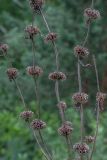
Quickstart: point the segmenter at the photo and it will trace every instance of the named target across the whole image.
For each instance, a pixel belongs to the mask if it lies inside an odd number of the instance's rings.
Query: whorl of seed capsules
[[[44,3],[44,0],[29,0],[29,1],[31,8],[35,13],[40,14],[41,12],[42,7]]]
[[[107,96],[107,94],[100,92],[98,92],[96,96],[96,101],[98,106],[99,104],[99,108],[101,112],[104,110],[104,106],[105,100]]]
[[[74,54],[75,56],[81,58],[79,59],[87,57],[89,54],[89,50],[86,48],[82,46],[78,45],[74,48]]]
[[[62,126],[58,129],[58,133],[62,136],[67,136],[71,134],[73,130],[72,125],[72,123],[68,121],[66,121],[66,123],[65,121],[63,125],[62,123]]]
[[[42,68],[41,68],[38,66],[31,66],[27,67],[27,72],[30,76],[34,76],[39,77],[41,74],[42,76],[43,71]]]
[[[88,144],[93,143],[95,141],[95,137],[89,136],[85,136],[84,142]]]
[[[46,123],[41,120],[37,119],[36,119],[31,122],[31,126],[34,130],[38,130],[42,129],[46,127]]]
[[[7,74],[10,81],[11,81],[17,78],[18,72],[19,71],[15,68],[10,68],[8,69],[7,70]]]
[[[82,154],[83,155],[88,153],[89,151],[89,146],[85,143],[76,143],[73,147],[73,149],[81,155]]]
[[[51,41],[52,42],[56,41],[57,37],[57,34],[52,32],[53,33],[49,33],[45,38],[45,40],[46,42]]]
[[[84,16],[89,20],[95,20],[100,18],[101,16],[99,11],[91,8],[88,8],[84,10]]]
[[[27,35],[26,36],[31,39],[40,32],[38,28],[35,26],[30,25],[26,27],[25,30],[25,31]]]
[[[57,71],[54,72],[49,74],[49,79],[52,80],[66,80],[66,75],[65,74],[61,72],[55,72]]]
[[[60,101],[57,105],[58,108],[64,110],[68,107],[67,106],[65,102],[64,101]]]
[[[0,51],[4,54],[6,54],[9,48],[10,47],[6,44],[0,44]]]
[[[20,116],[24,121],[29,122],[29,121],[32,117],[33,116],[33,112],[31,111],[24,111],[20,113]]]
[[[80,92],[82,93],[79,92],[75,93],[72,97],[73,103],[76,104],[84,104],[88,102],[88,95],[86,93]]]

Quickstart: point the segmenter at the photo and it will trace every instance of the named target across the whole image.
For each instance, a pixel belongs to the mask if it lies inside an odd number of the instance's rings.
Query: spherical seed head
[[[84,15],[88,20],[95,20],[100,18],[101,16],[99,11],[91,8],[87,8],[86,10],[85,8]]]
[[[89,50],[86,48],[79,45],[77,45],[74,49],[74,53],[76,57],[82,58],[82,59],[88,56],[89,54]]]
[[[95,137],[90,136],[86,136],[84,140],[85,142],[89,144],[94,142],[95,141]]]
[[[60,101],[57,105],[59,109],[65,110],[67,107],[66,103],[64,101]]]
[[[0,44],[0,51],[1,49],[2,53],[6,53],[9,48],[10,47],[6,44]]]
[[[79,92],[77,93],[75,93],[72,97],[72,101],[73,99],[74,104],[84,104],[88,102],[88,95],[86,93],[80,92],[82,93]]]
[[[11,81],[17,78],[18,72],[19,71],[15,68],[10,68],[7,70],[7,74],[10,81]]]
[[[36,119],[32,121],[31,126],[34,130],[37,130],[42,129],[46,127],[46,123],[41,120],[37,119]]]
[[[43,72],[42,68],[41,68],[38,66],[31,66],[27,67],[27,72],[30,76],[34,76],[39,77]]]
[[[33,38],[33,36],[37,35],[39,33],[39,29],[35,26],[30,25],[26,27],[25,30],[25,31],[29,37],[29,38]]]
[[[57,34],[52,32],[53,33],[49,33],[46,37],[45,39],[47,43],[49,41],[54,42],[57,38]]]
[[[99,108],[101,112],[104,110],[104,103],[107,96],[107,94],[100,92],[98,92],[96,96],[96,101],[98,106],[99,103]]]
[[[71,134],[73,130],[72,125],[72,123],[68,121],[66,121],[66,123],[65,121],[63,125],[62,123],[62,126],[58,129],[58,133],[62,136],[67,136]]]
[[[54,72],[49,74],[49,79],[52,80],[66,80],[66,75],[64,73],[60,72]]]
[[[32,10],[37,13],[40,14],[40,10],[41,10],[44,3],[44,0],[29,0],[30,5]]]
[[[81,155],[82,154],[83,155],[89,152],[89,146],[85,143],[76,143],[73,147],[73,149]]]
[[[33,116],[33,112],[31,111],[24,111],[20,113],[20,116],[24,121],[29,122],[29,121],[32,117]]]

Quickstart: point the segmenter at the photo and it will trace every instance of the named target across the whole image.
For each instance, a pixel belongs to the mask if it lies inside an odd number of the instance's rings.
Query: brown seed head
[[[18,74],[18,70],[15,68],[10,68],[7,70],[7,74],[10,81],[16,79]]]
[[[55,72],[57,71],[54,72],[49,74],[49,79],[52,80],[66,80],[66,75],[65,74],[61,72]]]
[[[33,116],[33,112],[31,111],[24,111],[20,113],[20,116],[24,121],[29,122],[29,121],[32,117]]]
[[[32,121],[31,126],[34,130],[37,130],[42,129],[46,127],[46,123],[41,120],[37,119],[36,119]]]
[[[34,76],[39,77],[43,72],[42,68],[41,68],[38,66],[31,66],[27,67],[27,72],[30,76]]]

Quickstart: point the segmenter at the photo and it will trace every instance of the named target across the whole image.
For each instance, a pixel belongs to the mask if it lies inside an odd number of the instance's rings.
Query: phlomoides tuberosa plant
[[[25,102],[22,92],[17,80],[18,73],[17,69],[13,67],[13,65],[10,61],[7,53],[9,48],[7,44],[0,44],[0,49],[3,55],[9,63],[9,67],[7,70],[8,79],[14,83],[19,93],[23,106],[23,112],[20,113],[20,118],[26,123],[29,128],[33,133],[37,143],[43,155],[46,160],[54,160],[55,158],[52,151],[49,150],[43,136],[42,131],[46,127],[46,123],[42,119],[40,99],[39,92],[39,85],[38,81],[39,77],[43,74],[43,69],[37,65],[36,59],[36,55],[35,38],[37,34],[46,42],[51,44],[53,48],[53,52],[55,53],[55,57],[56,67],[55,71],[49,74],[49,80],[53,80],[55,87],[55,91],[57,103],[56,105],[59,111],[60,116],[61,120],[61,125],[58,130],[58,134],[64,137],[65,141],[65,148],[68,153],[67,160],[93,160],[93,154],[95,150],[97,137],[98,133],[99,120],[100,112],[104,110],[104,102],[107,94],[101,92],[100,90],[98,72],[97,68],[96,59],[92,54],[93,64],[84,64],[85,60],[90,53],[87,47],[87,43],[90,31],[91,24],[100,18],[100,12],[94,8],[94,0],[92,0],[91,6],[84,10],[85,23],[87,28],[87,31],[85,39],[82,43],[74,47],[74,56],[76,57],[77,61],[78,88],[78,91],[72,95],[72,100],[75,108],[79,111],[80,115],[80,131],[81,135],[79,141],[72,145],[72,140],[70,135],[71,135],[73,131],[73,127],[71,122],[66,119],[65,112],[67,106],[66,102],[62,101],[60,96],[59,85],[60,82],[66,80],[66,74],[60,71],[59,58],[59,51],[56,42],[57,38],[57,34],[51,31],[43,10],[44,0],[29,0],[29,5],[31,9],[33,17],[32,20],[32,24],[26,27],[25,30],[26,38],[31,42],[32,46],[32,66],[28,66],[26,70],[27,74],[33,79],[35,87],[34,86],[35,91],[36,101],[38,109],[35,113],[30,110]],[[96,78],[97,87],[96,102],[97,106],[96,113],[96,128],[94,136],[86,136],[84,132],[84,107],[87,103],[89,98],[88,94],[83,92],[81,80],[81,69],[87,68],[94,66]],[[39,28],[34,25],[34,19],[36,14],[42,17],[43,21],[48,33],[45,37],[41,32]],[[92,147],[89,146],[90,143],[92,143]],[[75,152],[77,156],[73,157]]]

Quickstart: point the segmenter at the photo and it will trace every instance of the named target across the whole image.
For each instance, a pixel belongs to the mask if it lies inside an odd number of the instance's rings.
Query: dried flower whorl
[[[73,149],[79,153],[80,154],[85,154],[89,152],[89,146],[85,143],[75,143],[77,144],[73,145]]]
[[[88,102],[88,95],[86,93],[80,92],[82,93],[79,92],[77,93],[75,93],[72,97],[73,103],[76,104],[84,104]]]
[[[72,125],[72,123],[68,121],[66,121],[66,123],[65,121],[63,125],[62,123],[62,126],[58,129],[58,133],[62,136],[67,136],[71,134],[73,130]]]
[[[87,8],[86,10],[85,8],[84,15],[88,20],[95,20],[100,18],[101,16],[99,11],[91,8]]]
[[[25,32],[26,32],[29,38],[33,38],[33,36],[37,35],[39,33],[39,29],[35,26],[30,25],[25,28]]]
[[[44,0],[29,0],[30,5],[32,10],[35,12],[40,14],[40,10],[41,10],[44,3]]]
[[[57,105],[59,109],[65,110],[67,107],[66,103],[64,101],[60,101]]]
[[[32,117],[33,116],[33,112],[31,111],[24,111],[20,113],[20,116],[24,121],[29,122],[29,121]]]
[[[0,50],[1,52],[6,54],[8,49],[9,49],[9,46],[6,44],[0,44]]]
[[[49,79],[52,80],[66,80],[66,75],[64,73],[60,72],[54,72],[49,74]]]
[[[41,68],[38,66],[31,66],[27,67],[27,72],[30,76],[34,76],[39,77],[43,72],[42,68]]]
[[[87,57],[89,54],[89,50],[86,48],[82,46],[78,45],[74,48],[74,53],[76,57],[83,58]]]
[[[98,92],[96,96],[96,101],[98,106],[99,105],[100,112],[101,111],[105,110],[104,109],[104,103],[107,96],[107,94],[99,92]]]
[[[95,137],[90,136],[86,136],[84,140],[87,144],[88,142],[89,144],[94,142],[95,141]]]
[[[16,79],[18,74],[18,70],[15,68],[10,68],[7,70],[7,74],[10,81]]]
[[[42,129],[46,127],[46,123],[41,120],[37,119],[33,120],[31,123],[31,127],[35,130],[37,130]]]
[[[46,37],[45,40],[46,42],[50,41],[54,42],[57,38],[57,34],[52,32],[53,33],[49,33]]]

